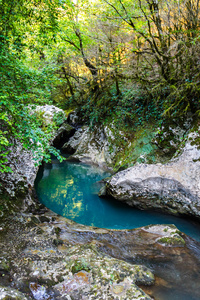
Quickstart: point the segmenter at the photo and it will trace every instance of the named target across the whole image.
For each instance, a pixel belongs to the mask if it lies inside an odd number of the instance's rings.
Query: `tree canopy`
[[[199,100],[200,96],[200,67],[199,0],[138,0],[134,1],[126,0],[33,0],[0,0],[0,71],[1,75],[0,88],[0,172],[9,171],[6,160],[12,135],[27,148],[36,149],[38,141],[46,145],[49,137],[47,130],[40,131],[41,123],[30,115],[30,105],[52,103],[64,109],[78,109],[89,123],[104,122],[114,115],[127,126],[134,126],[141,123],[143,119],[147,121],[166,116],[184,116],[188,114],[194,117],[198,117],[200,112]]]

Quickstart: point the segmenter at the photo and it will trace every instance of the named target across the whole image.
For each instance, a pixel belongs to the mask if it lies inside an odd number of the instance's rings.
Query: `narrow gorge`
[[[38,174],[39,166],[35,166],[32,154],[19,148],[17,152],[10,152],[10,158],[14,172],[1,177],[1,213],[0,236],[1,249],[0,266],[0,299],[34,299],[38,300],[49,299],[143,299],[172,300],[177,298],[187,300],[199,299],[200,262],[199,207],[199,163],[200,151],[195,143],[198,132],[188,128],[183,143],[181,140],[174,156],[164,163],[158,162],[152,164],[152,157],[162,160],[155,149],[156,132],[149,135],[151,142],[144,143],[143,132],[137,140],[126,141],[129,150],[119,149],[116,139],[114,126],[91,129],[83,124],[73,112],[67,119],[63,113],[63,122],[57,132],[52,133],[52,143],[64,153],[69,153],[67,160],[61,163],[56,159],[42,166]],[[44,106],[40,108],[44,113],[47,123],[52,122],[54,114],[63,112],[53,106]],[[185,229],[190,226],[188,233],[191,237],[179,230],[179,223],[174,224],[178,218],[162,212],[186,218],[188,220],[180,219]],[[114,216],[114,210],[109,214],[109,206],[114,207],[118,205],[117,220]],[[38,201],[43,193],[47,198],[46,207]],[[93,194],[91,200],[96,211],[91,209],[88,198]],[[178,139],[176,135],[181,131],[173,130],[173,139]],[[131,162],[130,156],[135,157],[134,166],[128,166]],[[52,212],[56,205],[60,205],[61,211]],[[120,224],[120,213],[125,214],[121,218],[127,222]],[[82,182],[82,190],[77,190],[79,184],[78,180]],[[148,211],[138,211],[131,207],[137,207]],[[137,221],[148,222],[137,226]],[[51,201],[51,211],[47,208]],[[120,204],[119,200],[130,205]],[[132,221],[128,220],[133,212]],[[83,211],[81,205],[87,207]],[[155,222],[160,218],[159,225]],[[127,157],[122,158],[125,152]],[[105,201],[107,206],[102,206]],[[113,218],[113,223],[108,222]],[[104,219],[105,223],[98,219]],[[139,145],[135,146],[139,140]]]

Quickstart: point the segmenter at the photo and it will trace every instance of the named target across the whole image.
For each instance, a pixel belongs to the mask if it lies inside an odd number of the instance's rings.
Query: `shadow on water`
[[[149,211],[143,211],[136,209],[110,198],[98,198],[98,191],[102,185],[101,180],[111,174],[97,167],[74,162],[67,161],[60,163],[56,160],[53,160],[52,164],[46,164],[40,170],[35,185],[39,199],[44,205],[58,214],[73,220],[78,223],[102,228],[115,229],[131,229],[140,227],[151,224],[175,224],[179,230],[190,236],[186,239],[188,253],[175,249],[169,247],[169,261],[163,260],[157,260],[153,257],[144,258],[139,255],[134,259],[124,255],[129,252],[128,246],[125,245],[126,240],[122,241],[125,249],[121,253],[121,258],[131,262],[131,263],[144,264],[152,269],[157,277],[155,286],[150,288],[146,287],[143,289],[158,300],[174,300],[178,299],[185,300],[200,300],[200,226],[197,222],[157,212]]]

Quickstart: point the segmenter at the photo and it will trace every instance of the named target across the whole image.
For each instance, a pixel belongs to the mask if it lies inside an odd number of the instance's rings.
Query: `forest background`
[[[0,0],[0,172],[11,172],[7,158],[10,147],[19,142],[27,149],[31,149],[36,156],[44,156],[48,161],[51,153],[60,154],[49,145],[50,133],[62,121],[58,115],[51,127],[44,125],[42,114],[30,113],[36,105],[53,104],[63,109],[67,112],[76,109],[78,113],[91,128],[96,124],[106,124],[114,121],[118,130],[122,129],[129,134],[137,127],[147,123],[153,123],[159,125],[165,119],[172,119],[183,120],[189,116],[194,120],[198,120],[200,112],[200,0],[138,0],[134,1],[126,0],[78,0],[74,1],[66,0]]]

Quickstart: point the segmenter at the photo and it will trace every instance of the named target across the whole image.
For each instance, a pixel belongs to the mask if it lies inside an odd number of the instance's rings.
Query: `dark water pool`
[[[82,224],[86,225],[90,225],[102,228],[115,229],[130,229],[152,224],[175,224],[178,228],[180,230],[200,242],[200,225],[192,221],[161,213],[149,211],[143,211],[136,209],[110,198],[98,198],[98,192],[102,185],[101,179],[111,175],[97,167],[68,161],[60,163],[55,159],[53,159],[51,164],[45,164],[44,168],[40,169],[35,185],[38,196],[41,202],[47,207],[58,214]]]

